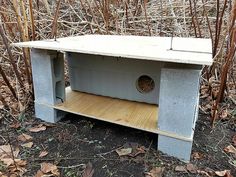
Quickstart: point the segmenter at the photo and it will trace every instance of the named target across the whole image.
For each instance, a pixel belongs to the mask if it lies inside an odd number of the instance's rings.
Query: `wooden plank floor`
[[[54,108],[68,112],[74,113],[80,115],[117,124],[138,129],[150,132],[157,133],[157,124],[158,106],[145,103],[142,103],[124,100],[101,96],[84,93],[75,91],[72,91],[69,86],[66,90],[66,101],[55,106]]]

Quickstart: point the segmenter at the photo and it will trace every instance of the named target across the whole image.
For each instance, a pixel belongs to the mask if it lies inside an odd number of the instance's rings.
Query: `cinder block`
[[[41,103],[50,104],[52,105],[56,103],[60,103],[61,99],[65,101],[65,90],[64,69],[64,58],[62,53],[57,53],[56,51],[52,51],[36,49],[32,49],[31,52],[31,58],[32,70],[34,89],[35,97],[35,101]]]
[[[47,50],[32,49],[31,52],[31,58],[32,70],[34,89],[35,97],[35,101],[42,103],[51,103],[51,104],[55,102],[55,98],[54,83],[55,78],[53,72],[53,67],[50,55],[48,54]]]
[[[200,70],[188,69],[184,69],[162,68],[161,71],[160,94],[159,106],[158,127],[161,130],[174,133],[182,136],[191,137],[193,134],[194,123],[197,115],[199,95],[199,80]]]
[[[60,111],[62,110],[57,110],[49,106],[35,102],[35,116],[38,118],[47,122],[54,123],[58,121],[65,116],[66,112]]]
[[[181,160],[185,162],[189,162],[190,161],[192,145],[192,141],[185,141],[173,138],[160,135],[158,137],[158,150],[162,151],[162,152],[180,159]]]

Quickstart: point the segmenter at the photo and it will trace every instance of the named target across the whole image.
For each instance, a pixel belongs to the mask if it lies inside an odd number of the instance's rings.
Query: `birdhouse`
[[[163,152],[185,161],[189,161],[193,139],[195,123],[198,117],[199,83],[200,75],[203,65],[212,65],[211,43],[210,39],[166,37],[125,36],[107,35],[86,35],[84,36],[70,37],[53,40],[36,41],[19,43],[14,44],[15,46],[31,48],[31,58],[35,97],[35,111],[36,117],[49,122],[56,122],[66,113],[73,113],[91,118],[137,129],[153,133],[157,135],[158,141],[157,148]],[[68,62],[68,66],[70,81],[70,86],[66,88],[64,77],[64,60]]]

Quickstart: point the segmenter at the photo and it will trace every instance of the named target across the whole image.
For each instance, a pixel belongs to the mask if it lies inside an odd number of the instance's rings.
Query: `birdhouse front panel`
[[[125,58],[117,57],[84,54],[80,53],[73,53],[69,52],[66,56],[68,60],[69,71],[70,75],[70,81],[72,90],[78,91],[116,98],[154,104],[158,104],[159,97],[160,81],[160,70],[163,64],[162,62],[154,61],[148,61]]]

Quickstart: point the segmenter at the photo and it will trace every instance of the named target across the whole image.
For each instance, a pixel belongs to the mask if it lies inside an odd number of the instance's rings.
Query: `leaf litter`
[[[44,124],[40,124],[38,125],[33,127],[28,130],[31,132],[32,132],[36,133],[41,131],[45,131],[46,130],[46,126],[42,125]]]
[[[6,144],[8,145],[1,145],[0,148],[0,161],[2,161],[6,169],[7,173],[13,176],[14,175],[22,175],[27,171],[25,167],[27,163],[25,160],[22,160],[19,158],[18,157],[20,151],[18,147],[14,148],[13,146],[12,148],[10,144]],[[1,176],[3,176],[5,175],[3,171],[1,172]]]
[[[18,140],[22,142],[25,142],[33,139],[33,137],[24,133],[23,133],[17,137]]]
[[[42,169],[38,170],[35,176],[36,177],[51,176],[60,176],[60,173],[56,165],[55,165],[51,163],[48,163],[44,162],[40,164],[41,168]]]

